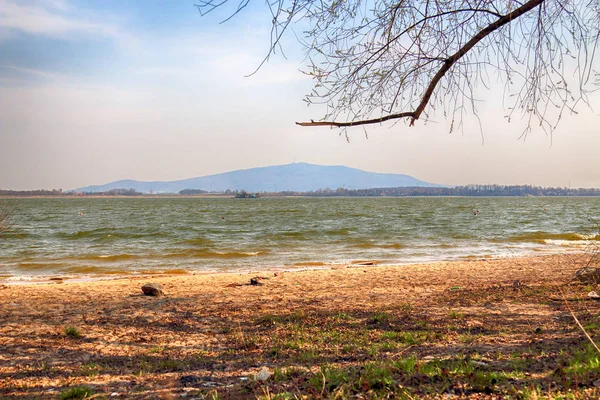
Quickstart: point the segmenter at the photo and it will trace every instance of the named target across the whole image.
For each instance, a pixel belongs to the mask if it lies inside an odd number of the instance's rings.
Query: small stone
[[[255,380],[258,381],[266,381],[271,375],[270,371],[265,367],[263,367],[255,376]]]
[[[263,278],[259,277],[255,277],[250,279],[250,285],[259,286],[263,285],[263,283],[259,281]]]
[[[160,296],[164,295],[164,293],[162,285],[158,283],[148,283],[144,285],[143,284],[142,289],[143,293],[148,296]]]
[[[600,299],[600,295],[595,291],[590,291],[592,292],[589,292],[587,296],[592,299]]]

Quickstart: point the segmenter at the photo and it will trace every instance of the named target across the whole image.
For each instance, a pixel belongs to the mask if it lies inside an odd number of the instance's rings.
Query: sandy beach
[[[600,333],[599,302],[581,300],[596,286],[573,281],[574,272],[588,261],[585,253],[547,256],[447,262],[392,267],[364,265],[341,266],[330,269],[293,272],[260,272],[237,274],[160,275],[85,282],[53,281],[47,284],[25,285],[0,284],[0,397],[5,398],[247,398],[378,398],[386,393],[405,398],[432,398],[444,394],[467,398],[520,397],[536,392],[543,396],[571,392],[578,398],[592,398],[598,394],[600,371],[599,365],[574,372],[568,361],[589,353],[589,343],[574,321],[570,309],[594,338]],[[166,294],[160,297],[144,296],[140,287],[149,281],[162,284]],[[368,373],[374,364],[389,372],[389,380]],[[474,370],[468,371],[443,367],[449,359]],[[255,379],[261,368],[268,372],[266,380]],[[413,360],[413,368],[403,367],[407,360]],[[440,367],[435,372],[428,372],[433,363]],[[257,278],[258,285],[250,285],[251,278]]]

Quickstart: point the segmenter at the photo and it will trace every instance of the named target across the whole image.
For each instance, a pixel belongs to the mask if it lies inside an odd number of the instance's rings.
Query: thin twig
[[[599,353],[600,353],[600,349],[596,344],[587,331],[582,325],[570,307],[562,288],[559,287],[559,290],[564,300],[564,304],[579,327],[587,338],[598,352]]]

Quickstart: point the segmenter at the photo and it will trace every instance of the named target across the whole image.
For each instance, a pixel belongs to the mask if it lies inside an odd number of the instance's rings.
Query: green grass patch
[[[455,310],[451,310],[448,315],[449,318],[452,319],[461,319],[465,318],[465,314],[457,311]]]
[[[309,381],[309,384],[316,390],[320,392],[331,393],[336,390],[340,386],[346,383],[350,380],[350,376],[347,370],[346,370],[325,365],[320,368],[320,373],[315,374]]]
[[[81,333],[77,327],[73,326],[65,326],[64,328],[64,332],[67,337],[74,338],[79,338],[82,336]]]
[[[564,371],[568,379],[579,381],[588,380],[600,377],[600,355],[595,348],[590,345],[575,353],[571,358],[567,360],[567,365]]]
[[[75,387],[68,389],[65,391],[61,392],[60,397],[61,400],[77,400],[89,398],[93,393],[92,389],[86,387],[80,386],[82,387]]]
[[[91,377],[95,376],[99,374],[101,370],[100,366],[92,362],[89,363],[81,365],[80,370],[81,368],[81,373],[86,376]]]
[[[389,313],[382,311],[374,313],[367,319],[367,323],[371,325],[384,325],[389,324],[392,318],[392,317]]]

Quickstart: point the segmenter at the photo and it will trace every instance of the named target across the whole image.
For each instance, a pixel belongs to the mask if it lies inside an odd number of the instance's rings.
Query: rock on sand
[[[145,295],[152,296],[160,296],[164,295],[164,293],[162,285],[158,283],[148,283],[142,286],[142,290]]]

